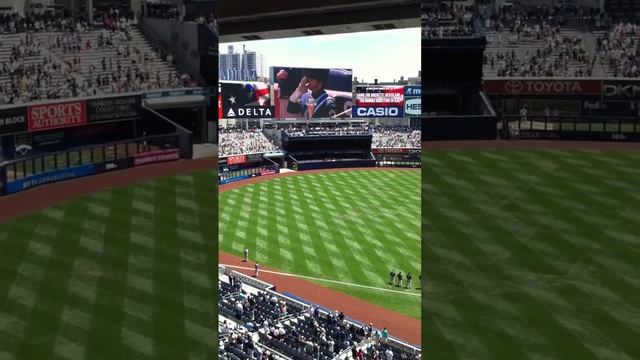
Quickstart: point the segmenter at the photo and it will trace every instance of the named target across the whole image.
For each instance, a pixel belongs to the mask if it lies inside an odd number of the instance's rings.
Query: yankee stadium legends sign
[[[257,106],[252,107],[235,107],[229,108],[225,114],[226,118],[273,118],[274,114],[274,106],[263,107]]]
[[[485,91],[491,95],[601,95],[602,85],[602,80],[547,80],[535,79],[527,80],[520,79],[516,80],[484,80]]]

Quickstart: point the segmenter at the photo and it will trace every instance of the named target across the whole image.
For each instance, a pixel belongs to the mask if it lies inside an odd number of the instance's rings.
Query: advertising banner
[[[168,161],[178,160],[180,155],[179,149],[168,149],[164,150],[157,150],[138,154],[134,155],[133,160],[134,166],[138,166],[142,165]]]
[[[83,165],[65,169],[48,171],[13,181],[7,181],[5,188],[5,193],[8,194],[18,192],[44,184],[66,180],[70,179],[95,174],[95,169],[94,164],[87,164]]]
[[[640,81],[634,80],[605,80],[603,86],[603,99],[605,100],[640,101]]]
[[[249,175],[241,175],[243,176],[239,176],[231,178],[225,179],[221,179],[219,180],[219,184],[222,185],[236,181],[238,181],[251,178],[251,176]]]
[[[87,100],[87,122],[89,123],[109,121],[137,119],[141,117],[141,96],[137,95],[133,96],[119,97]]]
[[[221,113],[222,118],[273,118],[274,114],[274,108],[271,104],[270,93],[270,88],[268,84],[261,82],[220,82],[220,94],[219,101],[221,105]]]
[[[405,97],[404,102],[404,117],[418,117],[422,115],[421,108],[421,86],[404,86],[404,93]]]
[[[372,148],[372,152],[375,154],[413,154],[420,153],[422,149],[418,148]]]
[[[310,119],[347,118],[351,117],[351,110],[353,106],[352,91],[352,69],[323,68],[276,67],[270,67],[271,80],[274,84],[275,104],[275,119]]]
[[[129,168],[134,166],[134,157],[126,157],[128,158],[119,159],[95,164],[95,172],[98,173]]]
[[[550,96],[563,95],[567,96],[572,95],[596,95],[600,96],[602,91],[602,80],[584,80],[562,79],[518,79],[514,80],[484,80],[484,88],[487,94],[492,95],[546,95]]]
[[[402,117],[404,112],[404,97],[405,91],[404,86],[357,86],[356,91],[354,117]]]
[[[247,162],[247,155],[243,155],[245,154],[241,155],[227,156],[227,164],[229,165],[242,164]]]
[[[87,124],[86,109],[85,101],[72,101],[60,103],[35,105],[28,107],[28,130],[31,132],[47,130],[83,125]]]
[[[278,173],[278,169],[274,167],[269,167],[271,168],[265,167],[263,168],[262,168],[260,173],[262,176],[276,174]]]
[[[21,107],[17,108],[12,108],[4,110],[0,110],[0,136],[7,134],[24,132],[28,132],[27,109],[26,107]]]

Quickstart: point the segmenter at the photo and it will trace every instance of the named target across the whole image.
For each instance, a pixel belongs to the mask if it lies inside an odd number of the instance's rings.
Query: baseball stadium
[[[324,68],[272,61],[263,76],[223,69],[222,64],[233,61],[234,46],[242,48],[240,61],[259,57],[252,42],[237,43],[241,40],[273,39],[372,31],[389,22],[389,28],[419,27],[417,2],[400,2],[400,8],[388,2],[336,2],[308,10],[309,4],[295,4],[296,15],[282,9],[282,22],[287,30],[267,28],[277,22],[264,20],[265,29],[233,33],[233,6],[220,10],[221,38],[218,129],[219,239],[218,358],[235,360],[259,358],[280,359],[419,359],[421,355],[421,256],[420,219],[421,159],[420,80],[360,83],[353,75],[375,77],[360,70],[355,62],[352,68],[332,67],[331,56],[323,58]],[[314,14],[303,27],[291,20],[310,12]],[[272,48],[285,49],[284,43],[268,42]],[[222,55],[223,48],[229,48],[229,55]],[[414,43],[420,43],[417,30]]]
[[[0,359],[210,359],[215,357],[215,296],[216,259],[204,254],[215,254],[216,213],[215,171],[216,151],[215,110],[218,34],[214,3],[183,0],[163,3],[136,1],[98,1],[78,2],[39,0],[28,1],[2,0],[0,8]]]
[[[638,299],[640,211],[638,126],[640,119],[638,90],[639,78],[640,3],[633,1],[511,1],[424,1],[422,11],[423,115],[422,119],[423,201],[422,223],[424,238],[423,345],[431,358],[444,359],[639,359],[640,328]]]

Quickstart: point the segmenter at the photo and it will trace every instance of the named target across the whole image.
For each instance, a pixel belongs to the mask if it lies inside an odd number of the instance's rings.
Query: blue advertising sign
[[[413,97],[417,97],[421,96],[421,86],[417,85],[418,86],[405,86],[404,89],[404,95],[406,96]]]
[[[371,106],[363,106],[359,107],[354,107],[353,110],[354,117],[403,117],[403,107],[397,106],[381,106],[377,107]]]
[[[5,194],[13,193],[25,190],[30,188],[49,183],[61,181],[84,176],[95,174],[95,168],[94,164],[86,164],[84,165],[78,166],[65,169],[48,171],[13,181],[7,181],[5,188]]]

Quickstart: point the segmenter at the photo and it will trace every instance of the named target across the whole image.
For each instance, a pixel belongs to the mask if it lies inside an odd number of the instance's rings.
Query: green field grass
[[[216,284],[217,270],[215,176],[209,171],[162,179],[125,188],[101,192],[0,225],[0,359],[215,359]]]
[[[418,276],[421,268],[420,256],[420,173],[412,171],[391,171],[366,171],[311,174],[280,178],[241,187],[221,194],[219,205],[219,229],[220,249],[240,257],[245,246],[249,248],[251,257],[260,263],[290,273],[365,285],[386,288],[390,269],[412,272],[414,288],[419,286]],[[420,319],[420,297],[321,282],[317,283],[330,287]],[[404,290],[393,288],[419,295],[418,289]]]
[[[446,151],[427,151],[423,156],[423,227],[424,231],[423,256],[426,278],[423,308],[423,345],[428,359],[640,359],[640,217],[640,152],[607,151],[499,150],[474,150]]]

